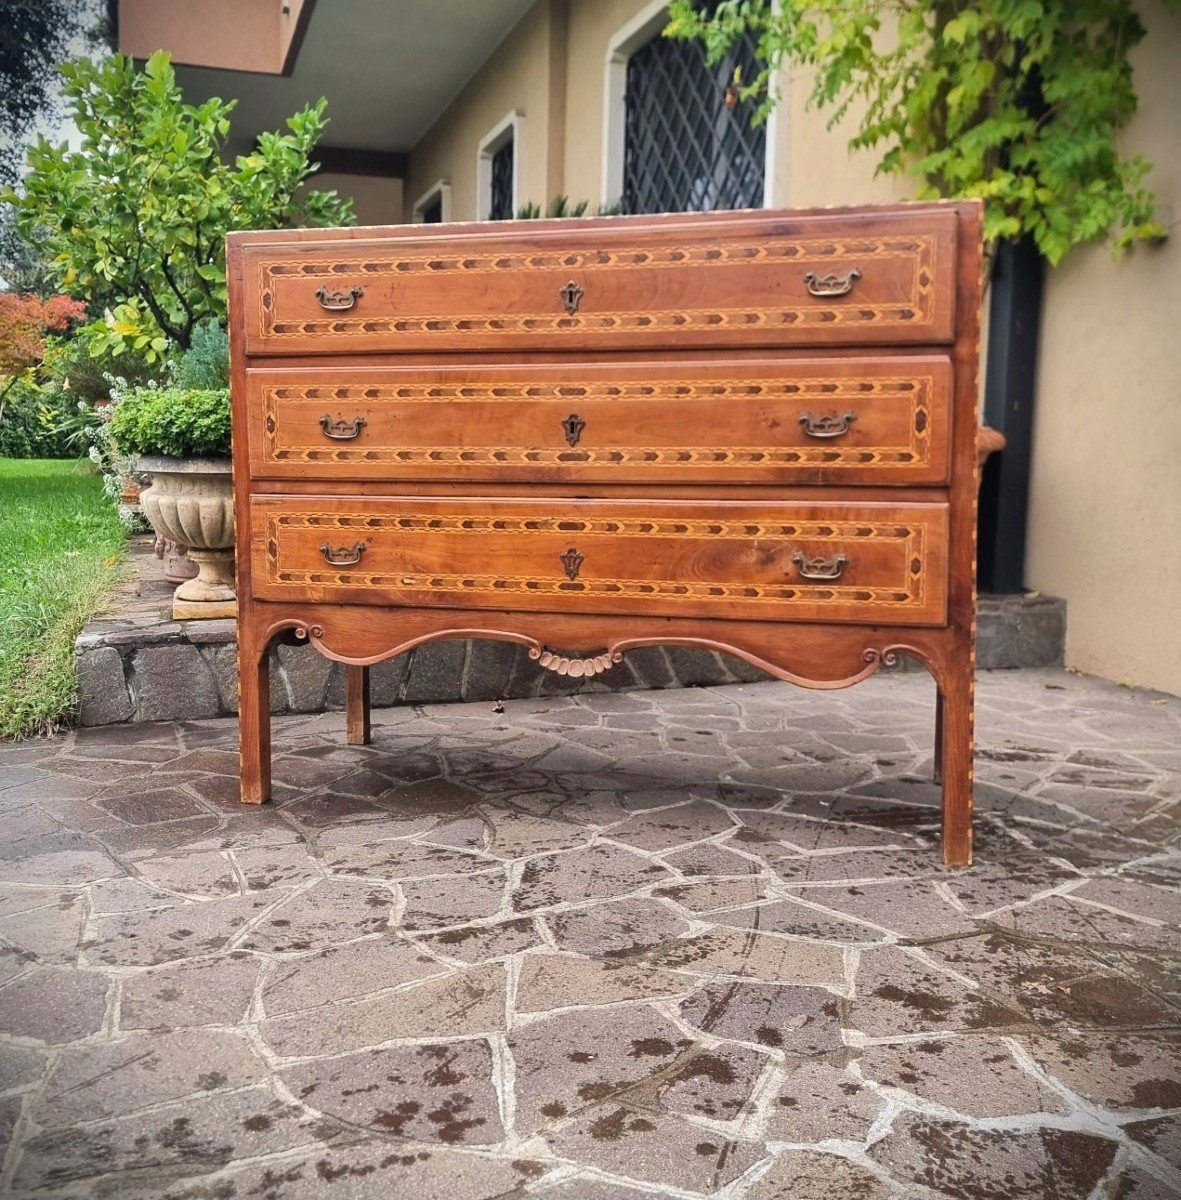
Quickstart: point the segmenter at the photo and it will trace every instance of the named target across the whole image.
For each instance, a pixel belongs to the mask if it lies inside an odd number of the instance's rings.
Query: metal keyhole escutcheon
[[[577,414],[573,413],[562,420],[561,424],[569,446],[574,447],[579,442],[581,434],[586,425],[586,421]]]
[[[564,304],[567,314],[572,316],[576,314],[584,294],[584,289],[572,280],[559,290],[559,295]]]

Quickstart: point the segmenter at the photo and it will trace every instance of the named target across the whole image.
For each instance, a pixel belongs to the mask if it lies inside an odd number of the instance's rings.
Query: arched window
[[[736,70],[741,81],[748,82],[758,74],[754,40],[747,36],[715,66],[707,66],[701,43],[675,41],[656,35],[631,53],[626,65],[622,206],[627,213],[649,213],[761,207],[765,200],[766,126],[750,127],[751,102],[740,102],[733,86]]]
[[[524,116],[515,109],[499,122],[479,142],[477,166],[477,220],[511,220],[520,204],[517,195],[519,173],[517,166]]]
[[[451,188],[447,180],[441,179],[419,198],[413,207],[413,223],[442,223],[450,220]]]

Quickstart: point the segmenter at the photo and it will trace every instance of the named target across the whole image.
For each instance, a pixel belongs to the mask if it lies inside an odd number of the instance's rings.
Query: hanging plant
[[[728,0],[701,10],[688,0],[672,0],[666,36],[703,40],[710,62],[718,62],[743,35],[752,35],[764,70],[738,90],[741,97],[757,101],[756,120],[764,119],[779,98],[771,82],[784,60],[806,67],[812,83],[809,103],[830,112],[829,128],[855,112],[850,148],[879,150],[878,173],[912,177],[919,198],[982,198],[985,203],[985,237],[991,240],[1029,235],[1047,260],[1056,265],[1073,246],[1112,234],[1118,249],[1166,233],[1154,215],[1155,199],[1144,183],[1151,166],[1142,156],[1124,156],[1117,137],[1137,108],[1129,51],[1146,35],[1130,0],[984,0],[972,5],[942,0]],[[1164,0],[1174,12],[1180,0]]]

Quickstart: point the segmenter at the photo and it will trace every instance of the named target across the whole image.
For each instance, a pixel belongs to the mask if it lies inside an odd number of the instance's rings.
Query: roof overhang
[[[122,50],[142,58],[161,48],[171,51],[187,101],[197,104],[214,95],[237,101],[230,150],[244,151],[262,131],[282,128],[287,116],[322,96],[328,98],[329,129],[317,155],[325,169],[398,176],[405,173],[406,155],[441,115],[535,0],[301,0],[188,0],[183,4],[160,4],[158,0],[119,0],[119,39]],[[291,11],[276,14],[291,26],[281,71],[256,70],[244,65],[243,43],[253,22],[263,28],[263,17],[285,8]],[[161,25],[160,12],[171,12],[171,23]]]
[[[158,0],[117,0],[117,29],[121,49],[135,58],[145,59],[161,47],[170,51],[175,64],[228,70],[265,76],[290,75],[298,58],[316,0],[192,0],[188,3],[162,3]]]

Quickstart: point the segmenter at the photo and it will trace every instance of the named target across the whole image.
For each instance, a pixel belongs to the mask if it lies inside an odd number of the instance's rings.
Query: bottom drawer
[[[943,624],[946,616],[948,515],[946,504],[822,504],[712,501],[532,500],[265,496],[251,499],[252,590],[258,599],[349,603],[721,617],[735,619],[832,621],[883,624]]]

